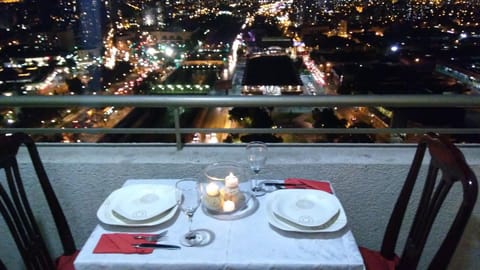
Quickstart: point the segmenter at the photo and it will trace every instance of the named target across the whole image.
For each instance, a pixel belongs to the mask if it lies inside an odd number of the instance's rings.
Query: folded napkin
[[[329,182],[325,181],[321,181],[313,180],[298,178],[288,178],[284,180],[285,185],[286,184],[293,185],[303,185],[311,189],[315,189],[325,191],[330,193],[333,194],[333,191]],[[286,186],[286,188],[295,188],[295,186]]]
[[[74,262],[80,251],[78,250],[73,253],[74,254],[68,255],[62,255],[57,258],[56,258],[55,262],[56,266],[55,270],[75,270],[74,266]]]
[[[148,234],[138,234],[116,233],[110,233],[106,234],[102,234],[100,239],[92,253],[112,253],[135,254],[148,254],[153,252],[153,248],[137,248],[131,245],[133,244],[146,243],[149,242],[143,239],[135,239],[134,236],[139,235],[148,236]],[[155,243],[154,241],[150,243]]]

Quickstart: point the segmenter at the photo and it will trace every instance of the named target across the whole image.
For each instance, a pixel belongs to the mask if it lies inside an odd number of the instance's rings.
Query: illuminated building
[[[21,30],[26,30],[33,29],[42,31],[50,28],[52,24],[52,20],[50,16],[50,11],[51,5],[44,5],[48,1],[32,0],[0,0],[0,5],[2,9],[1,19],[5,19],[4,16],[7,16],[8,20],[7,25],[12,29],[17,28]],[[49,0],[48,3],[52,3]],[[6,11],[6,14],[2,13]]]
[[[299,1],[294,1],[293,5],[295,10],[296,10],[296,21],[298,24],[309,25],[313,25],[317,23],[319,14],[319,10],[322,4],[324,5],[324,1],[306,0],[303,0]]]
[[[242,95],[299,95],[303,93],[303,84],[295,67],[291,58],[285,54],[274,54],[272,55],[266,54],[256,55],[247,58],[246,67],[242,82]]]
[[[80,25],[77,35],[78,35],[78,43],[81,47],[94,48],[101,46],[102,40],[102,27],[103,23],[102,18],[102,6],[100,0],[79,0],[78,5],[79,3]]]
[[[152,4],[144,4],[142,11],[142,22],[144,26],[155,26],[161,28],[165,27],[165,9],[161,2],[156,2]]]

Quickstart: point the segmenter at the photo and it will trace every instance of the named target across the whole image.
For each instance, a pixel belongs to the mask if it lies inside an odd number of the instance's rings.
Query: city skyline
[[[480,64],[478,60],[480,1],[308,1],[154,1],[148,0],[102,1],[68,0],[50,1],[26,0],[22,1],[0,1],[0,91],[5,95],[43,95],[88,94],[116,95],[175,94],[216,95],[226,92],[231,95],[274,94],[324,95],[381,94],[477,94],[480,89]],[[348,128],[368,125],[402,127],[418,121],[424,124],[451,125],[451,121],[471,125],[467,112],[451,112],[441,121],[434,116],[438,111],[423,111],[421,120],[414,111],[393,113],[389,108],[370,108],[364,111],[333,112],[338,121],[324,122],[330,116],[312,110],[312,117],[316,118],[314,125],[344,126]],[[253,58],[272,54],[284,56],[291,61],[287,76],[298,77],[299,84],[282,86],[283,77],[275,81],[275,75],[265,73],[254,80],[243,76],[253,69]],[[17,125],[25,112],[15,113],[6,107],[2,112],[2,122],[6,125]],[[104,124],[92,123],[93,112],[64,125],[93,127]],[[373,115],[380,120],[365,123],[357,112]],[[269,86],[259,83],[268,76],[272,77]],[[52,121],[39,119],[41,125]],[[277,70],[274,74],[283,74],[284,70]],[[276,122],[270,119],[261,123]],[[89,124],[76,124],[83,121]]]

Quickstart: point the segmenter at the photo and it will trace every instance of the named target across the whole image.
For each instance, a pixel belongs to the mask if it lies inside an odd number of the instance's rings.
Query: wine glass
[[[201,246],[209,244],[213,239],[213,232],[205,229],[198,229],[192,230],[193,217],[201,202],[201,197],[200,184],[198,180],[194,178],[185,178],[180,180],[176,183],[177,195],[176,193],[177,202],[181,210],[181,211],[185,213],[189,220],[189,227],[188,232],[183,235],[180,240],[180,243],[185,246]]]
[[[258,175],[261,170],[264,166],[266,162],[267,156],[267,146],[264,142],[256,141],[249,142],[246,146],[247,158],[250,168],[255,174],[254,179],[252,179],[252,191],[257,195],[261,195],[256,193],[263,191],[257,182],[258,180]]]

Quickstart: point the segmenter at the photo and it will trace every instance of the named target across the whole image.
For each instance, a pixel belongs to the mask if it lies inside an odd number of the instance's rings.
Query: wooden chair
[[[40,157],[35,144],[31,137],[22,133],[16,133],[12,135],[0,135],[0,167],[5,173],[5,177],[0,176],[0,211],[6,224],[9,229],[27,269],[36,270],[69,269],[73,269],[73,261],[78,252],[68,224],[59,202],[52,187],[45,171]],[[63,249],[63,254],[59,258],[53,259],[48,250],[46,244],[35,219],[25,188],[27,181],[38,181],[53,218]],[[22,174],[24,174],[18,164],[16,156],[20,147],[24,146],[27,149],[34,169],[36,178],[30,177],[22,179]]]
[[[428,270],[439,270],[446,269],[457,246],[476,202],[478,190],[478,183],[475,175],[468,165],[462,153],[458,148],[445,138],[434,134],[427,134],[421,138],[408,174],[406,180],[395,205],[385,232],[380,252],[361,247],[360,248],[367,270],[387,269],[406,270],[416,269],[429,234],[436,217],[447,195],[454,184],[462,185],[463,193],[462,202],[444,239],[430,263]],[[425,182],[419,203],[401,257],[395,255],[395,248],[406,209],[421,167],[427,148],[431,157]]]

